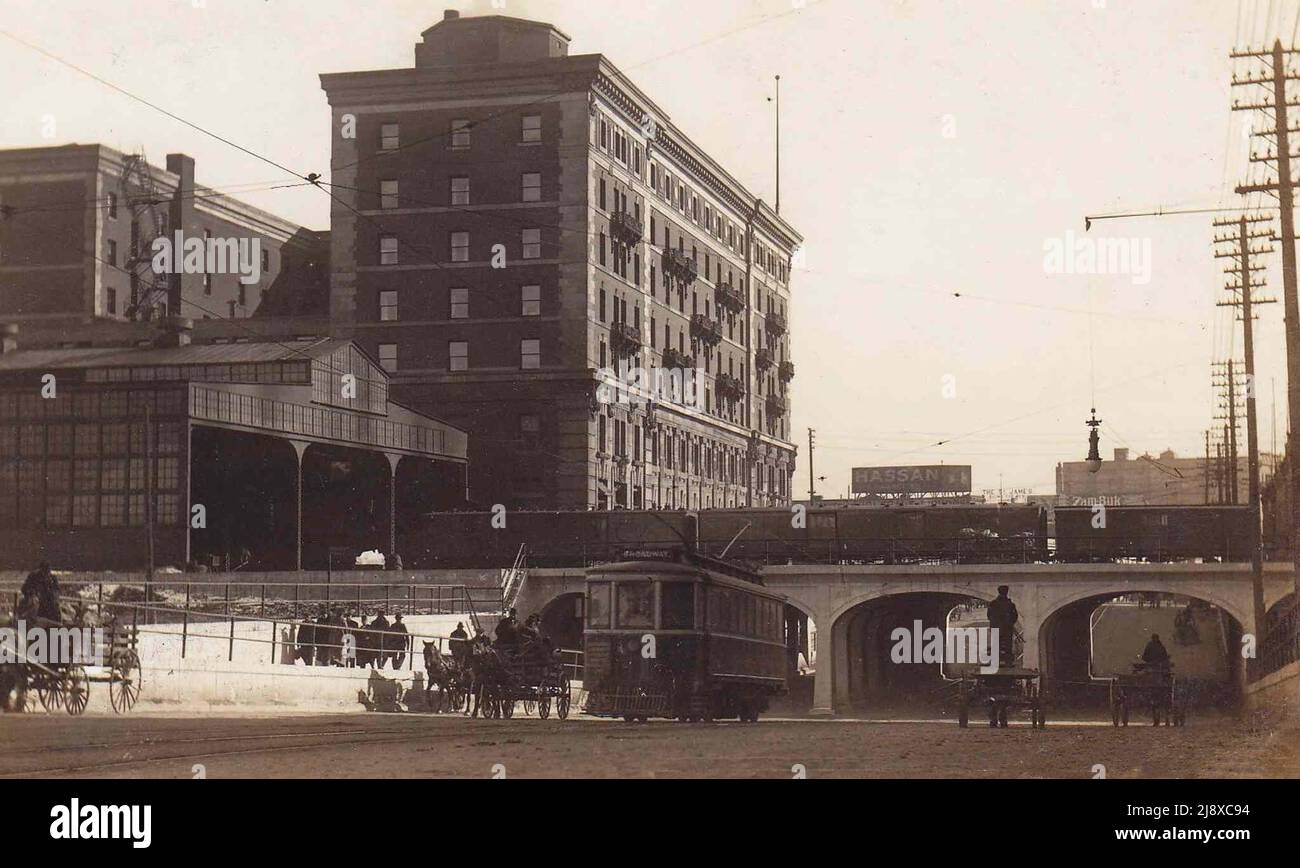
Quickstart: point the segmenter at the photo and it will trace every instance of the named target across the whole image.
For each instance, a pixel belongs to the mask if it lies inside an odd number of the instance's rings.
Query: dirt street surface
[[[1300,733],[1254,733],[1232,721],[1203,721],[1185,728],[1113,727],[1106,725],[1061,723],[1039,732],[1022,725],[999,731],[975,726],[963,732],[950,722],[901,722],[766,720],[758,724],[623,723],[588,719],[483,721],[451,716],[360,714],[355,715],[194,717],[149,716],[72,718],[40,714],[0,716],[0,776],[191,778],[201,771],[209,778],[387,778],[476,777],[538,777],[608,778],[641,777],[790,778],[802,767],[809,778],[873,778],[1094,777],[1100,764],[1109,778],[1300,777]]]

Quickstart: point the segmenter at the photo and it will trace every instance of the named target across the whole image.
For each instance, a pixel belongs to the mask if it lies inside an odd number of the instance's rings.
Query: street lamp
[[[1099,453],[1099,435],[1098,428],[1101,423],[1095,416],[1096,410],[1092,407],[1091,418],[1085,422],[1090,427],[1089,438],[1089,450],[1086,460],[1088,471],[1095,474],[1099,471],[1102,463]]]

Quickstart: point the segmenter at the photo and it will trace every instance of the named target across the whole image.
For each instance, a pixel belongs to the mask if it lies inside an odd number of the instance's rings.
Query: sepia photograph
[[[879,840],[925,840],[930,808],[980,782],[1028,853],[1063,845],[1053,825],[1068,817],[1077,843],[1194,842],[1222,851],[1286,835],[1286,784],[1300,768],[1300,372],[1295,206],[1300,140],[1300,0],[0,0],[0,510],[0,772],[17,827],[40,852],[190,852],[216,819],[260,836],[340,822],[335,858],[362,844],[346,823],[365,816],[402,835],[519,814],[574,836],[591,803],[652,797],[643,781],[710,781],[786,823],[752,782],[798,780],[808,818],[846,799],[878,805]],[[532,779],[549,789],[484,802],[471,781]],[[717,799],[698,789],[655,821],[674,831]],[[514,820],[470,835],[525,841]]]

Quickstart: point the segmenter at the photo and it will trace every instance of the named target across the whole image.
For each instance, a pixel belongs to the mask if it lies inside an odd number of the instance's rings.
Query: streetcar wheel
[[[66,692],[64,699],[66,709],[70,715],[76,716],[82,714],[88,705],[89,691],[89,681],[83,666],[74,664],[68,667],[65,677],[64,684]]]
[[[139,660],[135,650],[122,653],[111,668],[109,688],[110,698],[113,709],[118,713],[129,711],[137,701],[141,687],[141,669]]]

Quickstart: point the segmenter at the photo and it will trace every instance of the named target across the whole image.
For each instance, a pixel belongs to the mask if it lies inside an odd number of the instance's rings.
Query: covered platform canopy
[[[375,549],[397,554],[399,529],[424,511],[459,507],[465,500],[466,434],[450,425],[388,401],[388,373],[351,341],[326,338],[191,343],[183,320],[153,341],[134,346],[86,346],[12,350],[0,355],[0,536],[16,568],[40,558],[83,568],[140,568],[147,558],[147,528],[154,529],[157,564],[207,563],[211,566],[288,569],[327,565],[330,550]]]

